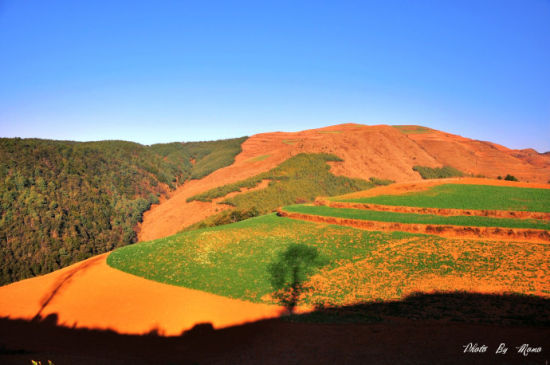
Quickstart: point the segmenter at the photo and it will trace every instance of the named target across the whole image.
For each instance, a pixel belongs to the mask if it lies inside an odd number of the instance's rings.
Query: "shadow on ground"
[[[416,294],[401,301],[368,303],[345,307],[319,309],[311,313],[260,321],[239,326],[216,330],[208,323],[197,324],[194,328],[176,337],[159,337],[153,328],[147,335],[122,335],[113,331],[69,328],[58,325],[56,314],[31,321],[0,319],[0,364],[31,364],[31,359],[47,364],[49,359],[55,364],[256,364],[526,364],[544,364],[550,360],[550,300],[532,296],[510,295],[489,295],[465,293],[437,294]],[[464,347],[471,343],[479,348],[487,347],[485,352],[464,353]],[[501,343],[508,349],[504,355],[495,353]],[[523,352],[517,352],[524,344],[535,351],[527,354],[527,347],[523,346]]]

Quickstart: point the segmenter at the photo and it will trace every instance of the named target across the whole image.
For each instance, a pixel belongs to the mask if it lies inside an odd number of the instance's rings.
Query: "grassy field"
[[[373,178],[369,181],[333,175],[327,162],[336,162],[342,160],[336,156],[327,154],[300,154],[291,158],[269,171],[239,182],[222,186],[189,198],[187,201],[201,201],[208,202],[244,188],[251,188],[257,186],[262,180],[270,180],[269,185],[264,189],[243,193],[221,202],[235,207],[235,211],[225,211],[209,218],[191,227],[191,229],[207,226],[212,226],[234,222],[243,218],[271,212],[279,207],[291,204],[311,202],[318,196],[330,196],[368,189],[380,184],[387,184],[392,181]]]
[[[324,226],[277,217],[274,213],[229,225],[185,232],[166,238],[134,245],[128,249],[114,251],[108,258],[109,265],[127,272],[157,281],[206,291],[230,297],[259,301],[271,291],[267,266],[275,257],[277,252],[282,251],[289,243],[303,243],[318,247],[322,257],[329,259],[328,267],[337,267],[342,260],[349,262],[364,256],[375,245],[394,239],[399,239],[410,236],[405,233],[376,233],[335,226]]]
[[[519,219],[497,218],[473,216],[444,216],[423,214],[401,213],[382,211],[377,211],[358,209],[334,208],[323,206],[294,205],[283,208],[287,211],[291,212],[323,216],[368,220],[384,222],[397,222],[409,224],[430,224],[445,225],[468,226],[491,227],[522,228],[543,229],[550,230],[550,222],[537,220],[525,219]]]
[[[439,208],[470,209],[480,210],[484,209],[495,210],[506,210],[527,211],[550,212],[550,189],[521,188],[500,186],[477,185],[445,184],[433,187],[428,190],[400,195],[384,195],[343,201],[400,206],[409,206]],[[333,200],[341,200],[337,198]]]
[[[267,303],[272,302],[268,270],[269,263],[291,243],[301,243],[316,247],[326,264],[312,277],[305,287],[311,289],[304,294],[303,302],[311,304],[338,305],[364,301],[398,299],[407,294],[421,290],[474,290],[478,288],[500,289],[509,292],[550,295],[549,284],[546,279],[549,268],[547,245],[504,242],[481,242],[466,240],[453,240],[432,236],[393,232],[374,232],[345,227],[292,220],[271,214],[233,224],[187,232],[150,242],[144,242],[116,250],[108,257],[108,264],[118,269],[156,281],[205,291],[229,297]]]

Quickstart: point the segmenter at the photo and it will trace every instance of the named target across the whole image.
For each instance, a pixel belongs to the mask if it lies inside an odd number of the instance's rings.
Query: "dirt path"
[[[342,202],[331,201],[323,198],[317,198],[314,203],[316,206],[325,206],[333,208],[356,209],[379,211],[385,211],[401,213],[426,214],[430,215],[451,216],[476,216],[502,218],[523,219],[550,220],[550,213],[521,211],[491,210],[483,210],[439,208],[433,208],[406,206],[399,206],[364,203]]]
[[[425,224],[411,224],[395,222],[385,222],[322,216],[291,212],[289,212],[279,209],[278,214],[284,217],[314,222],[340,225],[375,231],[400,231],[413,233],[430,234],[452,238],[460,238],[490,240],[499,240],[529,242],[540,243],[550,243],[550,232],[545,230],[533,229],[464,226]]]
[[[0,317],[31,319],[37,316],[42,318],[57,316],[57,323],[61,325],[98,329],[112,329],[119,333],[140,334],[154,332],[164,335],[177,335],[199,323],[211,323],[216,328],[230,326],[265,318],[278,316],[283,309],[277,306],[258,304],[224,297],[200,291],[163,284],[137,277],[109,267],[106,263],[106,253],[46,275],[14,283],[0,288]]]

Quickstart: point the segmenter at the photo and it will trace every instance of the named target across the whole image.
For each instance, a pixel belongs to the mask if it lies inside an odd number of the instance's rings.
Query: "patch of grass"
[[[437,289],[466,290],[465,285],[501,285],[503,291],[530,294],[537,294],[550,288],[545,276],[549,272],[548,245],[505,242],[480,242],[472,240],[446,239],[440,237],[399,232],[374,232],[345,227],[292,220],[271,214],[228,225],[191,231],[150,242],[144,242],[118,249],[109,256],[107,261],[110,266],[132,274],[168,284],[192,288],[230,297],[258,302],[271,303],[272,288],[267,266],[292,243],[305,244],[317,248],[326,265],[311,277],[305,286],[311,289],[305,293],[301,303],[316,305],[342,305],[369,301],[400,299],[415,291]]]
[[[411,125],[394,125],[393,127],[405,134],[419,134],[432,132],[432,129],[426,127]]]
[[[272,155],[267,154],[266,155],[262,155],[251,158],[247,160],[245,161],[247,162],[255,162],[262,161],[270,157]]]
[[[386,222],[397,222],[409,224],[428,224],[447,225],[468,226],[491,227],[524,228],[543,229],[550,230],[550,222],[527,219],[513,219],[472,216],[445,216],[421,214],[400,213],[359,209],[334,208],[323,206],[294,205],[283,208],[288,212],[292,212],[322,216],[367,220]]]
[[[341,134],[342,132],[343,131],[335,130],[333,131],[319,131],[316,133],[321,134]]]
[[[300,140],[296,139],[284,139],[282,142],[285,144],[289,145],[293,145],[297,143]]]
[[[219,187],[189,198],[188,201],[198,200],[207,201],[224,196],[231,192],[238,191],[243,188],[253,188],[265,179],[271,180],[268,186],[264,189],[243,193],[222,202],[231,205],[241,210],[256,209],[260,214],[272,211],[278,207],[285,205],[312,201],[318,196],[326,196],[335,195],[372,188],[375,184],[359,179],[353,179],[342,176],[333,175],[327,162],[332,161],[342,161],[339,157],[327,154],[299,154],[287,160],[277,167],[269,171],[239,182]]]
[[[411,193],[400,195],[383,195],[342,201],[399,206],[409,206],[433,208],[470,209],[481,210],[485,209],[492,210],[504,210],[527,211],[550,212],[550,189],[537,189],[501,186],[454,184],[443,184],[431,188],[425,191]]]
[[[459,177],[464,176],[464,173],[450,166],[445,166],[441,168],[438,167],[434,168],[423,166],[413,166],[413,170],[419,173],[423,179],[437,179],[455,177]]]

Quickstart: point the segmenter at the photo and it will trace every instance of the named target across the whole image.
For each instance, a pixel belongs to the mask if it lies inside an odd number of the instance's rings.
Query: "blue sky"
[[[110,1],[0,0],[0,136],[82,140],[121,139],[145,143],[218,139],[272,131],[296,131],[347,122],[367,124],[419,124],[476,139],[489,140],[513,148],[533,147],[542,152],[550,150],[550,0],[446,1],[237,1]]]

